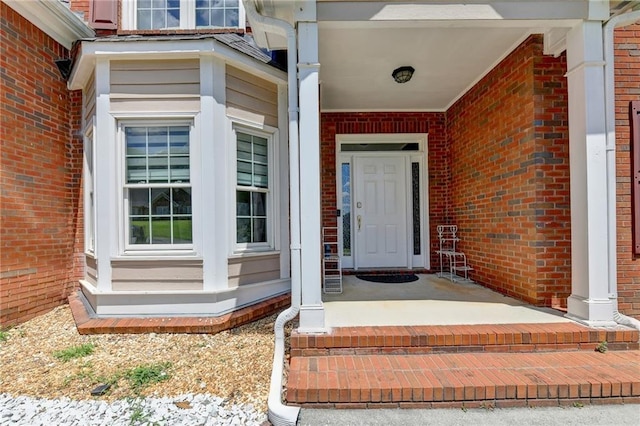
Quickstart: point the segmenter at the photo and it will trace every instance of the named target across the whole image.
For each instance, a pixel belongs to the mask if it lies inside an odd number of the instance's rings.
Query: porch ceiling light
[[[412,77],[415,70],[412,66],[403,66],[396,69],[392,72],[392,76],[397,83],[405,83],[409,81]]]

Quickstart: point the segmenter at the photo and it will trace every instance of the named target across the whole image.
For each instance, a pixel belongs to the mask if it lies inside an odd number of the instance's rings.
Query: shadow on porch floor
[[[500,294],[472,282],[453,282],[433,274],[418,274],[419,280],[414,282],[393,284],[368,282],[351,275],[343,276],[343,294],[323,294],[326,327],[365,326],[422,325],[538,323],[559,323],[571,321],[563,317],[564,313],[550,308],[539,308]]]

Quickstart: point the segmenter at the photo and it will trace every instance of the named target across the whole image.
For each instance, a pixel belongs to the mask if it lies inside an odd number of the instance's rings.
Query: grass
[[[126,372],[124,375],[128,381],[131,388],[135,393],[139,393],[143,388],[152,384],[167,380],[171,377],[168,371],[171,366],[171,362],[166,362],[164,363],[159,363],[155,364],[138,366]]]
[[[56,359],[66,362],[70,361],[71,359],[80,358],[90,355],[94,352],[95,346],[93,343],[89,343],[75,346],[62,350],[54,352],[53,355]]]
[[[4,341],[8,340],[9,336],[9,332],[7,331],[0,330],[0,342],[4,342]]]

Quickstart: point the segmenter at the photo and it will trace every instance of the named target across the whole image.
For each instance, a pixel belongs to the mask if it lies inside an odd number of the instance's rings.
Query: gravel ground
[[[244,419],[226,420],[220,415],[221,422],[208,424],[258,424],[266,419],[267,400],[273,353],[273,326],[275,315],[238,328],[213,335],[197,334],[78,335],[69,307],[65,305],[10,330],[5,335],[6,339],[0,343],[0,406],[6,405],[7,399],[22,396],[38,399],[25,399],[26,404],[47,404],[46,400],[68,398],[67,404],[85,400],[93,401],[93,405],[82,405],[82,410],[107,410],[107,403],[116,404],[122,412],[150,414],[142,408],[146,404],[154,407],[168,406],[172,411],[183,414],[196,411],[234,410],[238,407],[245,407]],[[162,364],[162,381],[136,386],[131,377],[135,368],[148,369]],[[54,353],[86,344],[93,344],[93,353],[66,361],[58,359]],[[101,383],[112,383],[111,388],[102,396],[92,397],[90,391]],[[175,402],[190,401],[197,397],[206,399],[205,403],[199,400],[186,409]],[[5,410],[0,416],[0,425],[10,420]],[[166,424],[206,424],[199,422],[173,421]],[[123,401],[130,405],[122,408]],[[102,424],[81,422],[76,424]]]

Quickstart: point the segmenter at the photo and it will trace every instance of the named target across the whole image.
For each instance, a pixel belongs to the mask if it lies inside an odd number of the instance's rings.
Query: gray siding
[[[280,278],[280,254],[270,254],[272,255],[249,256],[245,257],[231,258],[228,260],[229,266],[228,273],[229,271],[229,286],[234,287],[243,285],[275,280]]]
[[[227,87],[226,91],[227,115],[244,119],[250,121],[268,125],[274,127],[278,127],[277,85],[264,80],[246,72],[227,65],[226,72],[226,81]]]

